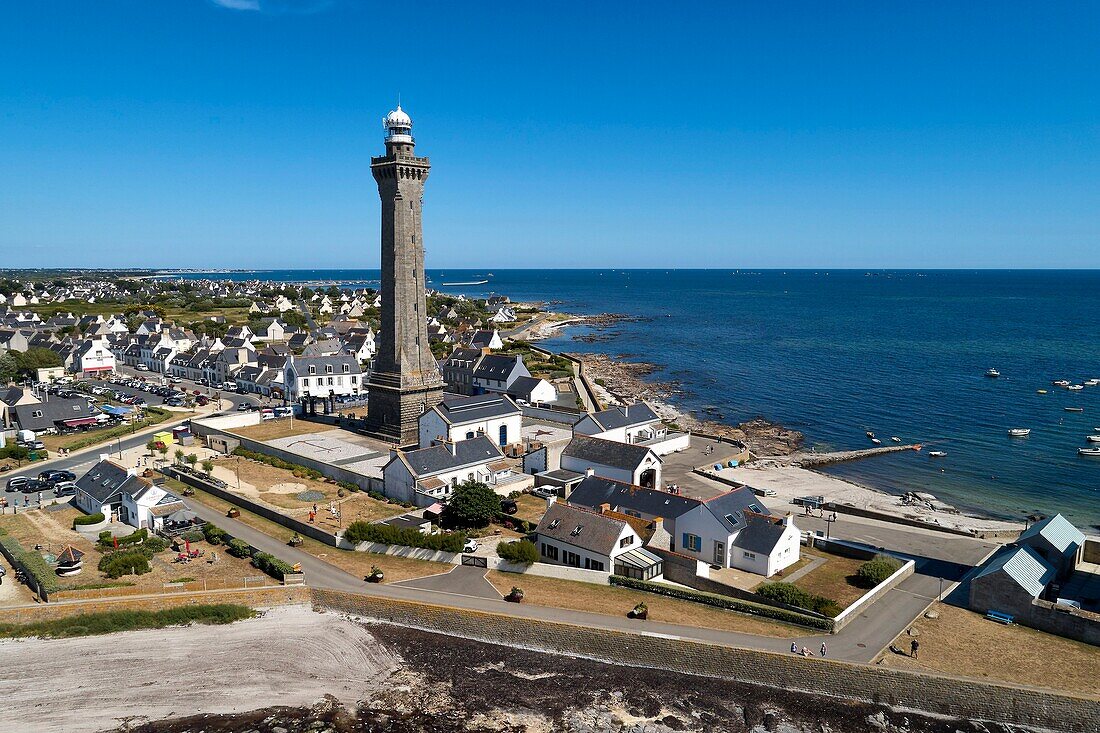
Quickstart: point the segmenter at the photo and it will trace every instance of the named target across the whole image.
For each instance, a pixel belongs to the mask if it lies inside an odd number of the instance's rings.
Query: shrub
[[[153,629],[190,623],[225,624],[255,616],[256,612],[245,606],[229,604],[183,606],[159,611],[127,610],[80,614],[66,618],[43,621],[20,625],[14,624],[0,624],[0,637],[37,637],[54,638],[84,636],[139,629]]]
[[[525,540],[520,540],[513,542],[502,542],[497,545],[497,553],[504,560],[508,562],[523,564],[528,565],[538,561],[538,553],[536,547],[532,542]]]
[[[168,548],[169,544],[169,541],[159,536],[153,536],[146,539],[142,544],[142,550],[148,556],[161,552]]]
[[[448,526],[462,528],[474,528],[487,526],[500,510],[499,496],[484,483],[469,480],[457,486],[452,497],[444,509],[443,520]]]
[[[344,539],[353,544],[364,542],[406,546],[446,552],[461,552],[467,536],[462,533],[447,533],[426,535],[413,528],[402,528],[381,524],[374,524],[363,521],[358,521],[350,524],[343,534]]]
[[[115,579],[127,574],[141,575],[151,571],[148,559],[141,550],[125,550],[104,555],[99,562],[98,569],[109,577]]]
[[[279,559],[268,553],[262,552],[257,552],[252,559],[252,564],[259,569],[274,578],[282,580],[285,576],[294,572],[293,567],[288,563]]]
[[[113,538],[108,530],[100,533],[98,543],[101,549],[105,549],[114,546],[116,542],[118,547],[120,548],[143,543],[148,537],[148,529],[139,529],[129,535],[122,537]]]
[[[215,545],[225,543],[229,537],[228,533],[212,523],[208,522],[202,528],[201,533],[208,542]]]
[[[32,577],[40,591],[47,594],[59,590],[61,585],[57,575],[38,551],[31,550],[24,552],[17,558],[26,573]]]
[[[193,543],[202,541],[207,538],[203,531],[199,530],[188,530],[180,534],[180,539]]]
[[[227,544],[227,552],[235,557],[243,558],[251,556],[251,546],[243,540],[237,539],[231,539]]]
[[[833,626],[833,620],[806,615],[797,612],[720,595],[646,581],[612,575],[608,581],[612,585],[650,592],[669,597],[701,603],[717,607],[818,629],[831,630]]]
[[[105,521],[105,515],[101,512],[93,514],[85,515],[77,517],[73,520],[73,528],[80,526],[94,525]]]
[[[872,588],[883,582],[902,567],[902,562],[896,558],[888,555],[878,554],[872,559],[861,564],[857,570],[856,575],[860,584],[866,587]]]
[[[788,582],[772,582],[763,584],[754,591],[763,598],[802,608],[834,618],[841,610],[838,604],[831,599],[811,593]]]

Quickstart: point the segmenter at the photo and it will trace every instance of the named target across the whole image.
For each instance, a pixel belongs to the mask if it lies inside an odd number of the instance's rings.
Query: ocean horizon
[[[1094,334],[1100,305],[1100,270],[664,269],[428,269],[432,288],[477,297],[503,293],[515,300],[547,302],[552,309],[579,314],[618,313],[640,317],[601,331],[596,341],[577,341],[592,334],[588,326],[570,327],[541,345],[558,351],[593,352],[657,365],[654,379],[679,383],[676,406],[734,424],[758,416],[804,432],[807,446],[827,450],[869,447],[868,430],[888,444],[891,436],[926,445],[924,452],[895,454],[833,466],[827,473],[888,492],[927,491],[960,508],[1021,521],[1029,514],[1062,513],[1080,527],[1100,527],[1100,459],[1079,457],[1076,451],[1100,425],[1100,385],[1072,393],[1050,385],[1061,378],[1076,384],[1100,376],[1100,348]],[[332,282],[348,287],[377,282],[379,270],[255,270],[188,272],[186,277]],[[1009,428],[1031,428],[1028,438],[1010,439]],[[990,367],[1001,371],[998,380],[983,376]],[[945,458],[929,459],[929,450],[945,450]],[[1082,407],[1084,412],[1066,413],[1065,407]],[[485,284],[447,286],[484,280]]]

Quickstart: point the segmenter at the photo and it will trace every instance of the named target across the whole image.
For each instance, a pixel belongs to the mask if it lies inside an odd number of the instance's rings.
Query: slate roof
[[[1056,575],[1056,571],[1030,547],[1016,547],[1001,552],[977,572],[973,579],[974,581],[997,572],[1003,572],[1034,598],[1037,598]]]
[[[128,473],[127,469],[109,460],[101,460],[76,481],[78,490],[92,497],[100,504],[114,503],[113,499],[121,500],[121,495],[124,491],[137,490],[139,486],[146,483],[141,479]]]
[[[674,519],[695,508],[702,503],[698,500],[661,491],[643,488],[626,483],[595,476],[588,476],[578,483],[569,496],[568,503],[596,510],[604,503],[610,504],[612,510],[622,512],[629,510],[646,516]]]
[[[53,398],[46,402],[31,404],[16,405],[12,408],[20,428],[36,431],[51,427],[56,427],[57,422],[75,419],[93,417],[98,411],[90,407],[86,398]],[[39,417],[33,416],[38,410],[43,414]]]
[[[477,361],[483,355],[481,349],[467,348],[456,348],[444,362],[446,366],[454,368],[472,368]]]
[[[745,528],[747,521],[745,517],[746,511],[754,513],[766,515],[770,513],[768,509],[749,487],[742,487],[713,498],[704,502],[704,506],[731,532]]]
[[[454,454],[451,449],[452,444],[438,445],[406,452],[399,452],[398,457],[404,461],[414,477],[421,478],[468,466],[491,462],[500,459],[503,455],[497,446],[486,436],[480,436],[475,438],[454,443]]]
[[[463,424],[493,418],[497,418],[522,413],[521,409],[507,396],[496,392],[473,396],[445,395],[443,400],[440,404],[433,408],[443,419],[448,425]]]
[[[511,396],[517,396],[524,399],[528,398],[533,390],[537,388],[544,380],[529,376],[520,376],[513,381],[511,385],[507,388],[507,393]]]
[[[474,370],[473,375],[475,379],[505,380],[522,362],[520,357],[494,354],[488,354],[481,357]]]
[[[786,529],[783,519],[777,519],[756,514],[746,515],[747,524],[737,537],[734,546],[740,549],[765,555],[770,555]]]
[[[659,417],[646,402],[638,402],[631,405],[612,407],[602,411],[590,414],[590,417],[605,431],[624,427],[660,421]]]
[[[562,452],[562,456],[599,465],[632,471],[636,469],[652,451],[645,446],[624,443],[583,435],[575,435]]]
[[[1065,553],[1072,548],[1079,547],[1084,544],[1085,538],[1083,534],[1059,513],[1032,525],[1018,537],[1017,544],[1028,544],[1038,537],[1042,537],[1060,553]]]
[[[612,518],[590,510],[560,502],[556,502],[549,507],[537,526],[536,531],[540,538],[547,538],[583,549],[599,555],[608,556],[617,548],[619,538],[624,528],[628,526],[624,521]]]

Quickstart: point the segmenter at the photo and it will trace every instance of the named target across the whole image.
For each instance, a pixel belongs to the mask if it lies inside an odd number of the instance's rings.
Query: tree
[[[157,449],[157,441],[150,439],[145,446],[151,456]]]
[[[863,563],[858,567],[856,575],[860,583],[866,587],[875,587],[887,579],[902,566],[901,561],[889,555],[877,554],[873,559]]]
[[[11,352],[5,352],[0,355],[0,385],[5,385],[18,379],[20,367],[18,361]]]
[[[174,463],[177,465],[181,465],[183,464],[185,453],[180,449],[176,449],[174,453]]]
[[[204,459],[201,464],[204,472],[208,475],[210,475],[214,466],[214,462],[209,459]]]
[[[186,455],[185,459],[189,466],[193,469],[199,460],[197,455],[193,453]]]
[[[533,543],[527,540],[519,540],[512,542],[502,542],[497,545],[497,553],[503,560],[514,563],[527,564],[532,564],[538,561],[538,554],[537,549]]]
[[[157,445],[157,451],[160,455],[160,460],[163,462],[166,458],[168,452],[168,448],[164,445],[159,443]]]
[[[485,484],[471,479],[456,487],[453,497],[444,509],[443,520],[448,526],[463,528],[482,527],[487,526],[500,509],[499,498],[493,490]]]
[[[62,366],[63,360],[59,354],[49,349],[40,347],[31,347],[23,352],[10,352],[15,356],[20,372],[30,375],[34,375],[37,369]]]
[[[281,318],[289,327],[299,330],[304,329],[307,325],[307,321],[304,315],[300,311],[294,310],[292,311],[288,311],[282,314]]]

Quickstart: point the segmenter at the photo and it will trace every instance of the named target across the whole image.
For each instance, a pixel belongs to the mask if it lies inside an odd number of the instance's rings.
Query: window
[[[475,435],[473,431],[467,431],[465,435],[466,440],[472,439],[476,436]]]
[[[308,368],[308,372],[311,376],[312,375],[316,373],[316,367],[312,365],[311,364]]]
[[[541,552],[542,556],[556,561],[558,558],[558,548],[553,545],[549,545],[545,543],[541,543]]]
[[[590,558],[585,558],[584,567],[589,570],[603,571],[605,568],[604,562],[600,561],[594,560]]]
[[[745,551],[742,556],[746,559],[755,560],[756,558],[756,554],[752,552]]]
[[[563,562],[567,565],[574,567],[580,567],[580,556],[575,553],[568,551],[564,551],[564,558]]]
[[[327,363],[326,368],[326,374],[330,374],[333,373],[333,365]]]
[[[633,544],[633,538],[629,536],[622,538],[619,544],[619,547],[622,548],[628,547]]]
[[[331,376],[327,378],[327,383],[329,386],[333,385],[333,376],[332,378]]]
[[[697,552],[701,551],[701,537],[688,533],[684,533],[682,539],[682,545],[683,549]]]
[[[760,506],[755,503],[750,503],[747,508],[751,511],[755,513],[762,513]]]
[[[343,364],[342,369],[344,373],[349,373],[350,371],[350,365],[346,364]]]
[[[310,386],[309,378],[302,378],[302,386],[305,388]]]
[[[350,379],[352,385],[353,385],[357,384],[357,376],[353,375]]]
[[[560,519],[555,519],[551,521],[552,522],[548,525],[548,529],[555,529],[560,523]]]
[[[36,410],[32,412],[32,417],[35,418],[40,418],[43,416],[43,412],[40,410]]]

